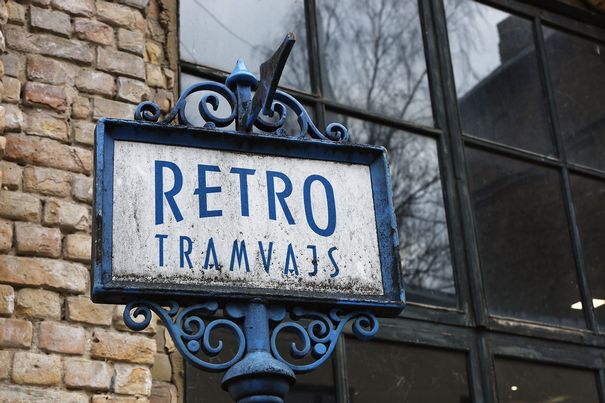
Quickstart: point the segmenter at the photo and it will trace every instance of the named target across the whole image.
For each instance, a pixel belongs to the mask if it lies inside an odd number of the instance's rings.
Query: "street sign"
[[[371,307],[382,312],[395,313],[403,309],[403,293],[397,257],[397,237],[385,151],[382,147],[340,144],[313,140],[301,140],[205,128],[185,127],[102,118],[96,132],[95,225],[92,298],[97,302],[123,303],[135,297],[156,299],[167,298],[183,301],[211,298],[233,301],[260,297],[267,301],[294,305]]]

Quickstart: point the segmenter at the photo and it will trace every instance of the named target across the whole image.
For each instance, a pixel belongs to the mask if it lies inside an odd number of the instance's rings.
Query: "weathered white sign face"
[[[119,281],[231,287],[305,291],[320,293],[379,296],[384,294],[377,227],[370,169],[367,165],[255,154],[209,149],[115,140],[113,163],[112,281]]]

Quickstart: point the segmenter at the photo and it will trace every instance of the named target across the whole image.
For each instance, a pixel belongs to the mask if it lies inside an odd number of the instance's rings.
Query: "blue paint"
[[[328,255],[330,260],[333,265],[334,269],[334,272],[330,274],[330,277],[333,278],[339,275],[339,268],[335,259],[332,253],[338,249],[335,247],[331,247],[328,251]]]
[[[245,264],[246,273],[250,271],[248,259],[246,249],[245,241],[242,240],[239,246],[236,239],[233,242],[231,258],[230,267],[230,271],[234,271],[235,261],[237,260],[238,267],[242,268],[241,267],[242,259]]]
[[[194,192],[194,194],[199,196],[199,217],[201,218],[222,216],[222,210],[208,210],[208,201],[207,196],[211,193],[221,193],[221,186],[207,186],[206,177],[206,172],[220,172],[220,167],[213,165],[198,164],[198,188]]]
[[[313,271],[309,273],[309,276],[316,276],[318,272],[318,260],[316,246],[314,245],[307,245],[307,249],[311,249],[313,258],[312,256]]]
[[[288,223],[291,225],[295,224],[294,220],[285,200],[292,192],[292,182],[286,174],[276,171],[266,171],[267,185],[268,202],[269,218],[272,220],[277,220],[276,205],[275,200],[278,200],[286,218]],[[284,184],[284,190],[278,193],[275,192],[275,178],[279,178]]]
[[[284,274],[289,275],[287,274],[294,273],[295,275],[299,275],[296,259],[292,245],[293,244],[288,244],[287,251],[286,260],[284,268]]]
[[[204,269],[215,268],[218,270],[222,269],[218,266],[218,261],[216,252],[214,244],[213,238],[211,237],[208,242],[205,257],[204,265]],[[210,260],[211,256],[213,260],[213,262],[214,263],[210,264]]]
[[[184,236],[180,236],[179,243],[179,264],[180,268],[184,268],[184,263],[186,259],[188,266],[190,269],[193,267],[189,256],[192,250],[192,241],[190,237]],[[188,245],[185,247],[185,243]]]
[[[159,243],[158,247],[159,251],[159,266],[162,267],[164,266],[164,242],[163,242],[167,237],[168,239],[168,235],[160,234],[156,234],[154,237],[158,239]]]
[[[183,183],[183,178],[182,173],[178,166],[174,162],[166,161],[156,160],[154,165],[155,167],[155,225],[163,224],[164,220],[163,207],[163,198],[165,197],[168,204],[177,222],[183,221],[183,217],[173,197],[181,191]],[[170,190],[166,191],[163,190],[163,177],[164,167],[172,171],[174,178],[174,182],[173,186]]]
[[[273,247],[273,242],[271,241],[270,240],[266,257],[265,254],[262,241],[258,241],[259,251],[260,253],[263,266],[266,273],[269,273]]]
[[[332,186],[326,178],[320,175],[310,175],[305,180],[303,188],[304,205],[305,209],[305,214],[309,227],[316,233],[321,236],[327,237],[333,234],[336,226],[336,211],[334,193]],[[324,187],[326,198],[328,214],[328,220],[326,228],[322,229],[317,226],[313,214],[311,196],[311,187],[314,181],[321,183]]]
[[[251,169],[232,167],[229,173],[234,173],[239,175],[240,183],[240,192],[241,216],[249,216],[248,186],[247,176],[252,175],[257,171],[255,169]]]

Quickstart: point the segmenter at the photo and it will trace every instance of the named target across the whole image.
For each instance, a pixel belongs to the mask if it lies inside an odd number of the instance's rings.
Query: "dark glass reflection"
[[[593,303],[595,314],[599,323],[601,332],[605,334],[605,205],[605,181],[594,179],[572,174],[571,180],[576,216],[580,234],[585,266],[592,293]]]
[[[260,64],[275,51],[288,32],[294,32],[297,39],[279,84],[309,91],[309,74],[303,0],[267,0],[247,1],[225,0],[219,1],[203,0],[179,1],[180,51],[181,59],[188,62],[214,67],[227,71],[232,70],[238,58],[243,58],[248,68],[258,76]]]
[[[543,89],[540,78],[532,31],[532,22],[468,0],[447,0],[446,5],[448,31],[462,126],[463,131],[475,136],[544,154],[554,153],[547,117],[547,112]]]
[[[456,290],[452,266],[437,152],[435,140],[388,127],[336,114],[328,114],[328,122],[341,122],[350,130],[352,143],[372,144],[387,147],[393,190],[393,200],[399,234],[399,251],[407,296],[409,301],[438,305],[457,306]]]
[[[495,366],[498,398],[499,402],[524,403],[599,403],[596,381],[596,375],[593,371],[550,365],[533,363],[503,358],[495,358]]]
[[[332,361],[329,360],[309,374],[296,374],[296,385],[291,389],[286,398],[285,403],[336,403],[336,398],[334,385]],[[186,403],[234,403],[228,393],[221,388],[221,381],[224,375],[223,373],[210,373],[187,364],[185,373],[186,397]],[[235,352],[235,340],[230,334],[228,330],[216,329],[216,336],[225,341],[225,350],[218,357],[210,359],[216,362],[224,362],[231,358]],[[277,340],[281,351],[286,355],[291,342],[298,340],[293,336]]]
[[[605,45],[587,40],[545,27],[543,32],[558,111],[560,125],[567,154],[569,161],[605,171]]]
[[[471,191],[475,214],[479,252],[489,308],[493,314],[559,325],[585,327],[582,311],[573,309],[571,305],[580,300],[576,272],[561,191],[560,177],[558,171],[475,149],[467,148],[466,153]]]
[[[320,55],[324,71],[323,78],[324,95],[328,98],[340,103],[406,120],[410,120],[429,125],[433,124],[421,30],[417,1],[377,0],[343,0],[339,1],[321,0],[317,2]]]
[[[361,342],[354,339],[346,339],[347,365],[351,403],[395,402],[418,403],[428,402],[453,403],[470,403],[471,399],[468,386],[467,365],[467,358],[465,354],[451,351],[375,341]]]

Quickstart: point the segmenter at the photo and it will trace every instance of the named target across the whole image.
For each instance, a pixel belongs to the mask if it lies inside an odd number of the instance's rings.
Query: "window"
[[[240,56],[254,73],[290,30],[298,38],[279,85],[304,104],[320,131],[333,121],[348,126],[353,142],[383,145],[388,151],[399,232],[401,265],[409,305],[399,318],[384,319],[377,339],[364,344],[346,336],[333,360],[318,372],[300,378],[288,401],[343,402],[401,401],[509,402],[518,401],[605,402],[605,177],[605,16],[556,2],[509,0],[341,0],[180,1],[180,88],[205,79],[223,82]],[[188,402],[198,402],[206,392],[212,401],[229,401],[219,389],[220,376],[201,374],[187,366]],[[288,131],[298,129],[293,118]]]

